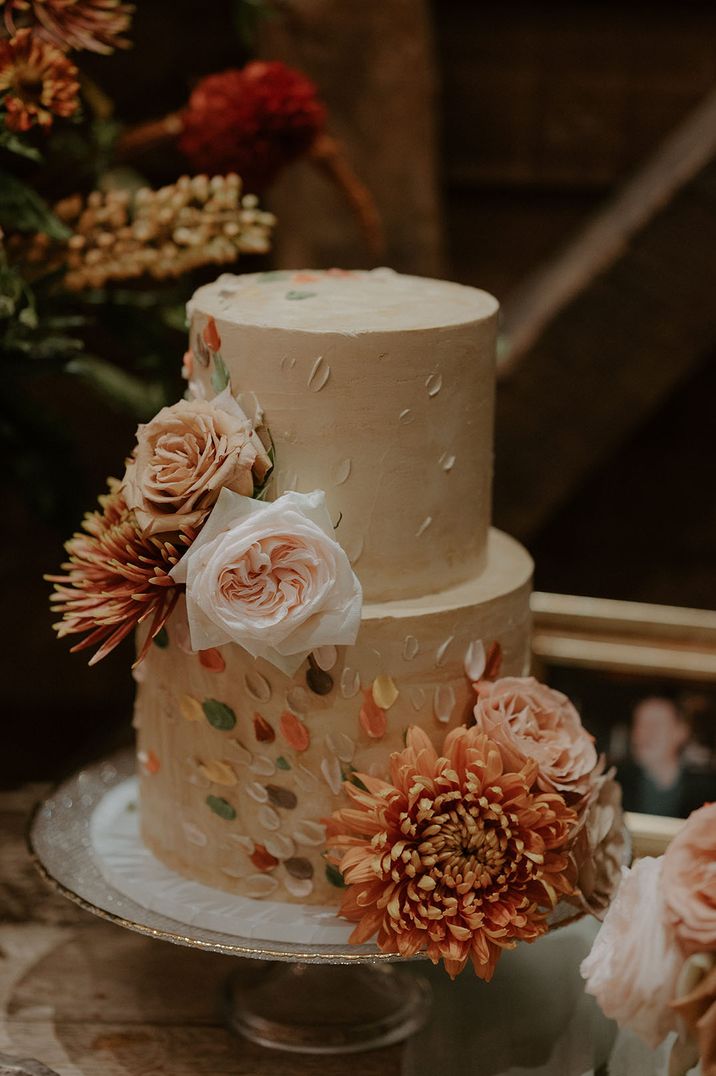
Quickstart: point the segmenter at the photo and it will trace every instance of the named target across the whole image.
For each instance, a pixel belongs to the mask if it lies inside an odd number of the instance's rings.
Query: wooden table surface
[[[223,979],[240,963],[234,958],[191,950],[146,938],[95,918],[47,889],[30,862],[25,845],[25,826],[29,810],[45,789],[37,785],[13,792],[0,792],[0,1075],[4,1072],[2,1055],[37,1059],[62,1076],[252,1076],[338,1076],[352,1067],[363,1076],[396,1076],[401,1070],[402,1046],[363,1053],[354,1058],[305,1056],[265,1050],[233,1036],[222,1025],[218,1008]]]

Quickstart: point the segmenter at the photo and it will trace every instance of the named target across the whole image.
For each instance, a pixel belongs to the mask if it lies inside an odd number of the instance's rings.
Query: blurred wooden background
[[[716,389],[716,178],[710,164],[716,124],[709,111],[693,117],[716,85],[716,10],[711,3],[533,3],[475,4],[473,0],[386,0],[362,6],[340,0],[280,0],[262,32],[261,54],[295,63],[316,79],[331,111],[332,127],[376,196],[385,217],[389,242],[385,261],[404,271],[441,275],[489,289],[504,302],[506,336],[523,343],[509,356],[498,396],[499,417],[496,465],[496,521],[524,540],[536,558],[538,589],[706,607],[716,607],[713,405]],[[11,745],[0,755],[0,783],[46,776],[106,743],[109,730],[125,726],[133,694],[126,651],[90,670],[52,638],[43,573],[59,562],[64,531],[37,525],[17,498],[3,492],[12,526],[3,532],[2,583],[7,610],[2,682]],[[96,62],[94,74],[115,94],[126,117],[149,118],[181,105],[195,76],[241,62],[231,35],[229,0],[207,7],[194,0],[138,4],[132,54]],[[368,265],[347,212],[331,189],[304,164],[297,164],[281,178],[270,198],[281,218],[277,262]],[[56,386],[67,398],[68,423],[101,432],[97,448],[85,458],[87,504],[131,445],[132,423],[103,411],[76,388]],[[555,285],[576,264],[584,278],[576,295],[555,297]],[[603,230],[592,240],[583,230],[598,212]],[[547,295],[548,317],[533,322]],[[604,245],[604,228],[618,242]]]

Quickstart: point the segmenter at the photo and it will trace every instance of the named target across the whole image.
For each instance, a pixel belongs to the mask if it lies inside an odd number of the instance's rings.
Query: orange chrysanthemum
[[[68,574],[44,577],[55,584],[51,609],[62,614],[62,620],[54,626],[60,638],[73,634],[85,634],[86,638],[72,647],[72,653],[101,643],[88,664],[93,665],[103,658],[139,625],[149,620],[150,626],[135,665],[142,660],[176,604],[181,589],[168,574],[194,538],[194,532],[188,530],[175,536],[143,536],[132,513],[128,510],[118,482],[110,479],[109,493],[99,498],[101,509],[87,514],[83,522],[84,533],[76,533],[65,545],[71,559],[61,566]]]
[[[362,773],[357,775],[367,791],[349,782],[344,786],[353,804],[336,812],[328,824],[327,844],[347,886],[340,913],[358,924],[350,938],[353,943],[364,943],[376,933],[380,949],[406,957],[425,951],[434,964],[441,959],[453,979],[470,959],[478,976],[489,981],[501,952],[521,941],[533,941],[548,930],[547,915],[560,896],[573,893],[573,871],[566,849],[576,817],[559,793],[542,793],[534,786],[538,768],[531,760],[518,772],[509,771],[498,744],[474,728],[453,730],[446,738],[440,758],[425,732],[415,727],[408,731],[406,749],[391,756],[390,783]]]
[[[0,0],[0,8],[4,8],[4,21],[6,29],[11,35],[17,33],[19,27],[30,27],[37,36],[46,40],[63,50],[84,49],[109,55],[116,47],[125,48],[129,46],[129,42],[121,36],[129,27],[134,6],[117,0]]]
[[[73,115],[79,107],[77,69],[59,49],[35,37],[30,29],[22,29],[9,41],[0,41],[0,96],[6,126],[12,131],[24,133],[36,124],[46,128],[53,123],[53,116],[68,117]]]

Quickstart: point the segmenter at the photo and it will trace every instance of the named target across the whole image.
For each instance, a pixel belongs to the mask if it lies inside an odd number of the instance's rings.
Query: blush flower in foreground
[[[632,869],[622,868],[622,880],[589,955],[581,964],[581,974],[586,980],[586,991],[594,996],[605,1014],[621,1026],[631,1029],[654,1049],[676,1025],[675,1015],[670,1006],[684,961],[673,928],[667,919],[662,888],[662,858],[646,857],[637,861]]]
[[[79,107],[77,69],[59,49],[36,38],[30,29],[21,29],[10,41],[0,41],[0,102],[5,114],[5,125],[13,132],[25,132],[35,125],[50,127],[54,116],[66,118],[75,114]]]
[[[664,856],[663,871],[663,888],[668,914],[684,952],[690,954],[716,951],[716,802],[704,806],[693,812],[669,846]]]
[[[70,649],[74,652],[101,644],[88,664],[93,665],[103,658],[140,624],[149,621],[149,630],[135,664],[142,660],[175,606],[180,590],[169,573],[193,538],[192,531],[161,539],[143,536],[132,513],[128,510],[117,481],[109,480],[110,492],[99,498],[101,510],[88,513],[83,522],[84,533],[77,533],[65,545],[70,560],[62,566],[67,574],[44,577],[55,584],[51,609],[63,615],[55,627],[58,637],[82,633],[87,636]]]
[[[474,712],[477,728],[499,741],[513,768],[517,768],[528,758],[534,759],[539,765],[538,784],[545,791],[559,791],[569,798],[585,796],[593,786],[593,776],[598,760],[593,738],[583,727],[579,714],[565,695],[540,683],[532,677],[506,677],[492,682],[481,680],[475,685],[477,696]]]
[[[321,490],[306,494],[287,492],[270,504],[223,489],[197,540],[171,573],[175,581],[186,584],[187,610],[192,648],[197,652],[235,641],[255,657],[262,657],[292,675],[312,650],[323,645],[353,645],[358,634],[363,593],[346,555],[333,536],[333,525]]]
[[[441,959],[453,979],[470,959],[478,976],[489,981],[502,950],[514,948],[518,941],[533,941],[548,930],[547,914],[561,896],[573,892],[572,867],[565,850],[576,816],[559,794],[534,790],[538,767],[531,760],[515,773],[506,761],[499,745],[475,728],[457,728],[447,735],[440,758],[426,733],[415,726],[408,731],[406,749],[391,756],[390,782],[358,774],[365,790],[346,782],[351,805],[336,812],[328,824],[327,846],[347,885],[340,913],[357,924],[350,942],[363,943],[376,934],[380,949],[407,957],[424,950],[435,964]]]

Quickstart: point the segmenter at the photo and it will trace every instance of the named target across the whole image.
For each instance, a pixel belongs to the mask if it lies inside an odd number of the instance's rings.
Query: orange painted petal
[[[219,650],[215,648],[211,648],[199,652],[199,660],[201,665],[210,671],[221,672],[225,671],[225,661]]]
[[[387,727],[387,723],[386,712],[374,702],[371,690],[364,692],[364,702],[361,708],[359,717],[361,725],[367,736],[373,739],[382,739],[385,734]]]
[[[266,848],[262,845],[256,843],[254,851],[250,857],[250,860],[257,869],[264,872],[269,872],[278,866],[279,860],[266,850]]]
[[[211,350],[215,352],[219,350],[221,346],[221,341],[214,318],[210,316],[203,331],[203,338],[205,343]]]
[[[280,723],[281,733],[288,744],[299,752],[303,752],[309,747],[310,741],[310,734],[305,724],[291,712],[287,711],[281,716]]]

